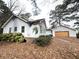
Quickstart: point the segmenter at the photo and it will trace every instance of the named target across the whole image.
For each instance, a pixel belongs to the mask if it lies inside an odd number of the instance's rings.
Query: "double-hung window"
[[[10,34],[12,29],[12,28],[10,26],[9,31]]]
[[[25,27],[23,25],[21,28],[21,32],[24,33],[25,31]]]
[[[17,27],[14,27],[14,32],[18,31],[17,30]]]

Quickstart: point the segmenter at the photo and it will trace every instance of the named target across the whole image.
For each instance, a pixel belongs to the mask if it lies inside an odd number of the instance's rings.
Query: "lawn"
[[[4,42],[0,42],[0,59],[79,59],[79,40],[74,38],[67,38],[63,39],[55,38],[51,40],[51,44],[45,47],[40,47],[35,44],[31,43],[26,43],[28,42],[22,43],[18,43]]]

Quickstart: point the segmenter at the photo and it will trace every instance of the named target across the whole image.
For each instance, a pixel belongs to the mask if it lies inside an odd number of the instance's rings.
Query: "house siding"
[[[76,31],[65,27],[60,26],[58,27],[53,29],[53,37],[55,37],[55,32],[58,31],[69,31],[69,37],[76,37]]]
[[[12,19],[4,28],[3,31],[3,33],[9,33],[9,28],[11,28],[12,29],[11,32],[13,32],[13,21]]]
[[[21,33],[21,27],[24,26],[25,27],[25,31],[26,32],[22,33],[25,37],[39,37],[41,35],[45,35],[46,34],[46,28],[44,23],[38,24],[37,24],[30,26],[28,24],[21,20],[17,18],[15,19],[13,19],[9,21],[7,25],[3,28],[3,33],[9,33],[9,28],[13,29],[11,31],[11,33],[14,33],[14,31],[15,33],[14,28],[17,27],[17,29],[16,33]],[[38,28],[38,34],[33,33],[33,28],[36,27]],[[41,29],[45,31],[45,32],[41,33],[40,30]],[[43,28],[40,28],[40,24],[42,27]]]
[[[52,35],[52,31],[50,30],[51,31],[46,30],[46,35]]]
[[[24,36],[25,37],[31,37],[36,38],[40,36],[41,35],[46,35],[51,33],[51,31],[46,31],[46,26],[44,22],[40,22],[37,24],[32,24],[31,26],[27,25],[29,24],[23,21],[18,18],[14,18],[16,19],[11,19],[3,28],[3,33],[9,33],[9,28],[13,29],[11,31],[11,33],[16,33],[14,32],[18,33],[22,33]],[[33,31],[33,27],[34,28],[37,27],[38,29],[38,33],[36,35],[35,32]],[[22,28],[21,30],[22,26],[26,27],[25,28],[25,29],[24,33],[21,32]],[[14,31],[14,28],[17,27],[17,31]],[[43,32],[40,31],[43,30]],[[41,27],[42,25],[42,29]]]
[[[12,20],[4,27],[3,32],[4,33],[9,33],[9,29],[11,26],[12,30],[11,33],[14,33],[14,27],[17,27],[17,29],[16,33],[21,33],[21,27],[24,26],[25,26],[25,32],[21,34],[23,34],[26,38],[28,35],[28,29],[30,28],[27,23],[26,23],[22,21],[17,18]]]

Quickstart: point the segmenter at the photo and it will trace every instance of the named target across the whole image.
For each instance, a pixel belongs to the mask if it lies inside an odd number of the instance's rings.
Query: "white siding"
[[[58,27],[53,29],[53,35],[55,38],[55,32],[58,31],[69,31],[69,37],[76,37],[76,31],[65,27],[60,26]]]
[[[40,29],[39,25],[32,25],[31,27],[26,23],[18,19],[14,19],[16,20],[11,20],[3,29],[3,33],[9,33],[9,29],[11,26],[12,30],[11,33],[14,33],[14,27],[17,27],[17,33],[21,33],[21,27],[24,26],[25,26],[25,31],[26,32],[22,33],[25,37],[38,37],[40,34]],[[33,28],[36,27],[38,28],[38,34],[36,36],[33,32]]]
[[[47,35],[52,35],[52,34],[51,30],[48,31],[47,29],[46,34]]]
[[[21,33],[21,27],[24,26],[25,26],[25,31],[26,32],[22,33],[25,37],[39,37],[41,35],[45,35],[50,33],[50,31],[47,31],[46,33],[46,28],[44,23],[41,24],[42,28],[40,28],[40,24],[29,26],[28,24],[21,20],[17,18],[16,19],[12,19],[3,29],[3,33],[9,33],[9,28],[12,28],[11,33],[14,33],[14,28],[17,27],[17,31],[15,32],[20,33]],[[33,32],[33,28],[36,27],[38,28],[38,34],[36,34]],[[40,32],[40,29],[44,30],[43,31],[43,33]]]
[[[30,27],[29,28],[28,24],[18,19],[14,19],[16,20],[11,20],[3,29],[3,33],[9,33],[9,29],[11,26],[12,30],[11,33],[14,33],[14,27],[17,27],[17,33],[21,33],[21,27],[24,26],[25,26],[25,32],[21,34],[23,34],[26,38],[28,36],[28,32]]]
[[[11,20],[3,29],[3,33],[9,33],[9,28],[11,27],[12,28],[11,32],[13,32],[13,20]]]
[[[40,35],[46,35],[46,28],[45,23],[41,22],[40,27]]]

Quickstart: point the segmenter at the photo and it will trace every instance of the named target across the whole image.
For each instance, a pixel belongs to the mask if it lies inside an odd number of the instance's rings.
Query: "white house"
[[[53,31],[52,35],[53,33],[53,37],[76,37],[76,30],[62,25],[60,25],[52,29],[52,33]]]
[[[41,19],[28,21],[24,19],[23,19],[20,17],[12,15],[3,25],[2,27],[3,29],[3,33],[21,33],[26,37],[39,37],[41,35],[45,35],[53,33],[50,31],[52,30],[47,30],[46,25],[45,19]]]

